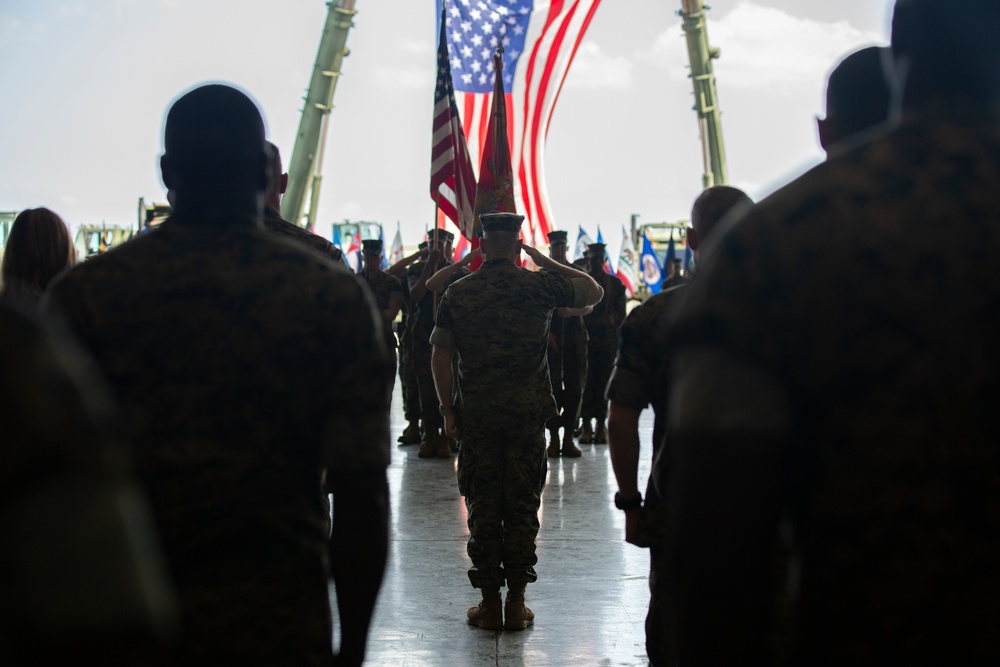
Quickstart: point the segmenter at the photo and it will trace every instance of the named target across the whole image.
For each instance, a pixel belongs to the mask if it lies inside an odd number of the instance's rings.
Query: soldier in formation
[[[396,370],[396,353],[397,343],[394,331],[394,323],[405,299],[401,281],[381,269],[383,254],[383,241],[379,239],[362,241],[362,253],[363,263],[362,278],[370,289],[382,318],[387,345],[391,356],[392,377],[390,386],[394,385]]]
[[[605,394],[614,363],[618,334],[626,314],[626,290],[621,280],[605,271],[606,255],[606,245],[601,242],[588,245],[589,274],[603,288],[604,298],[594,308],[592,312],[583,318],[588,334],[587,354],[588,358],[586,380],[581,409],[583,424],[579,440],[581,444],[607,444],[606,420],[607,416],[607,401]]]
[[[535,538],[539,527],[537,513],[547,468],[544,431],[546,421],[557,413],[546,368],[545,354],[552,311],[558,308],[583,308],[599,301],[603,293],[597,282],[582,272],[547,258],[533,248],[522,248],[543,271],[533,272],[515,266],[522,249],[519,232],[523,216],[499,213],[482,215],[484,262],[478,271],[454,283],[443,296],[432,336],[434,377],[447,434],[461,442],[458,467],[459,491],[465,496],[470,534],[467,548],[474,567],[468,572],[472,585],[482,591],[482,601],[466,613],[468,622],[483,629],[521,630],[533,623],[534,614],[524,604],[525,585],[536,580]],[[501,610],[500,588],[507,582],[507,600]],[[462,404],[455,406],[456,388],[461,390]],[[457,388],[453,367],[454,357],[458,363]]]
[[[429,251],[427,259],[410,266],[407,275],[415,313],[412,332],[412,359],[420,400],[420,419],[423,432],[423,438],[417,455],[421,458],[450,458],[453,453],[452,445],[443,431],[444,422],[438,408],[438,402],[431,369],[431,346],[429,339],[433,330],[438,304],[447,285],[437,291],[428,289],[427,282],[437,271],[451,264],[451,248],[454,237],[452,233],[445,230],[435,229],[428,235]],[[461,270],[452,277],[451,282],[467,275],[468,269]]]
[[[547,452],[550,457],[578,457],[583,454],[573,441],[575,428],[579,420],[580,408],[587,369],[587,333],[582,316],[559,308],[553,315],[549,336],[548,359],[550,379],[559,414],[550,420],[547,425],[550,435],[550,442]],[[553,231],[548,236],[551,259],[563,265],[571,266],[567,258],[568,240],[566,231]],[[564,429],[561,442],[559,434],[560,426]]]
[[[400,380],[404,415],[407,425],[397,440],[400,445],[415,445],[421,442],[419,389],[412,360],[412,328],[416,318],[415,305],[412,299],[407,274],[409,267],[427,256],[427,241],[422,241],[418,246],[417,252],[403,258],[387,269],[386,273],[400,280],[403,297],[402,315],[396,325],[396,332],[399,343],[399,359],[398,372]]]

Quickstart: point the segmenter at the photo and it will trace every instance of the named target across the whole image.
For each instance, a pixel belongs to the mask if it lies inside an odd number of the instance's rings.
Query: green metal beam
[[[352,19],[357,12],[355,5],[356,0],[332,0],[327,3],[329,11],[317,55],[288,169],[289,183],[282,201],[282,217],[298,225],[307,226],[316,222],[309,217],[302,223],[307,196],[315,199],[319,196],[314,186],[314,176],[320,170],[325,136],[325,127],[329,121],[328,117],[333,107],[333,98],[343,59],[349,52],[346,46],[349,29],[354,26]]]
[[[698,116],[703,152],[704,170],[703,183],[705,188],[728,183],[728,174],[713,60],[720,58],[720,50],[710,47],[706,24],[706,8],[702,0],[681,0],[682,8],[678,13],[682,18],[687,42],[695,100],[695,110]]]

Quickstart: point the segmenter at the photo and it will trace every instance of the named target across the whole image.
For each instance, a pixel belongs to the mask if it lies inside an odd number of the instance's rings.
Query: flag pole
[[[434,250],[437,250],[439,241],[439,230],[437,220],[438,216],[440,191],[439,190],[435,192],[435,207],[433,219],[434,228],[433,241]],[[436,289],[433,293],[432,314],[436,324],[438,297],[438,292]],[[435,262],[434,269],[435,273],[438,269],[438,264]]]

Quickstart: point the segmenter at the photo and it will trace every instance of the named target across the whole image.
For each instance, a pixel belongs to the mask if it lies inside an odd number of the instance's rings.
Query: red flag
[[[430,189],[431,196],[441,211],[455,222],[462,234],[468,237],[472,235],[476,183],[468,146],[455,100],[447,42],[445,35],[446,24],[443,4],[438,49],[438,76],[435,92]]]
[[[493,101],[485,146],[483,151],[479,179],[476,191],[474,229],[476,236],[472,238],[472,244],[474,249],[479,247],[478,233],[481,227],[480,216],[485,213],[500,212],[516,213],[513,185],[514,179],[511,165],[507,126],[507,117],[502,78],[503,64],[503,47],[499,46],[494,56],[495,80]],[[477,269],[482,260],[477,259],[473,264],[473,270]]]

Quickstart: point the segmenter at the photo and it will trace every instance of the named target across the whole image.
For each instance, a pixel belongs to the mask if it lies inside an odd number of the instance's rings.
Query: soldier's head
[[[525,216],[510,213],[487,213],[480,216],[482,234],[481,245],[481,251],[485,260],[503,258],[515,260],[519,257],[522,249],[522,241],[520,235],[520,230]]]
[[[379,239],[362,240],[362,254],[364,265],[364,270],[367,274],[376,272],[380,269],[383,252],[383,241]]]
[[[606,259],[606,244],[602,243],[593,243],[588,245],[588,251],[587,256],[589,264],[589,271],[592,275],[596,276],[603,272]]]
[[[431,251],[438,250],[443,257],[451,257],[452,248],[454,237],[453,233],[447,230],[437,228],[428,232],[428,246]]]
[[[548,234],[549,248],[549,256],[557,262],[566,263],[567,259],[568,241],[568,233],[565,231],[553,231]]]
[[[886,47],[871,46],[852,53],[840,61],[828,77],[826,103],[826,118],[817,119],[820,143],[828,154],[834,146],[863,133],[871,132],[887,123],[890,113],[891,89],[887,74],[891,75],[891,51]]]
[[[897,79],[902,85],[902,107],[906,109],[937,101],[952,107],[956,101],[962,100],[979,106],[995,120],[997,103],[1000,98],[1000,41],[996,37],[996,29],[1000,22],[1000,4],[994,0],[967,0],[959,4],[951,0],[897,0],[892,23],[892,50]]]
[[[208,205],[223,205],[232,209],[252,209],[258,214],[268,184],[264,124],[258,108],[246,94],[227,85],[211,84],[198,87],[180,96],[169,109],[164,126],[164,152],[160,162],[164,184],[174,192],[178,209],[202,207]]]
[[[281,197],[286,190],[288,181],[288,174],[283,172],[280,151],[276,145],[270,141],[266,142],[268,188],[265,197],[265,206],[275,211],[280,211],[280,205]]]
[[[735,218],[752,206],[754,202],[741,190],[728,186],[715,186],[705,190],[695,201],[692,208],[691,219],[692,225],[687,234],[687,243],[692,250],[697,253],[709,239],[718,227],[720,222],[730,216]]]

